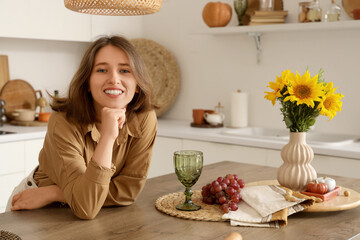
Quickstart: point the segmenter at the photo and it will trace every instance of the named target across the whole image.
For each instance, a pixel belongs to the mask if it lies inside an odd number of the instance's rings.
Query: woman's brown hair
[[[72,122],[80,124],[88,124],[96,122],[96,114],[92,96],[90,91],[89,82],[90,76],[93,70],[95,57],[98,51],[103,47],[110,44],[123,50],[128,56],[133,73],[137,82],[138,90],[139,90],[134,96],[131,102],[127,106],[126,114],[129,116],[134,113],[146,111],[151,109],[152,82],[146,70],[145,64],[133,45],[124,37],[116,36],[105,36],[98,39],[91,44],[85,53],[79,67],[70,84],[67,97],[63,98],[57,97],[53,97],[53,101],[51,107],[54,111],[65,112],[68,119]]]

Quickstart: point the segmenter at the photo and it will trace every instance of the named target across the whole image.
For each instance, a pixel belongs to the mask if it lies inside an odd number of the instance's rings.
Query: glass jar
[[[338,6],[335,2],[335,0],[331,0],[331,4],[329,8],[326,12],[324,16],[324,21],[327,22],[331,22],[340,21],[340,16],[341,10],[340,6]]]
[[[260,0],[260,6],[259,10],[262,11],[274,11],[274,0]]]
[[[309,22],[309,20],[308,15],[311,3],[312,2],[299,2],[299,9],[298,22],[302,23]]]
[[[309,11],[308,16],[309,22],[321,22],[322,20],[322,10],[319,6],[319,2],[318,0],[314,0],[309,7]]]

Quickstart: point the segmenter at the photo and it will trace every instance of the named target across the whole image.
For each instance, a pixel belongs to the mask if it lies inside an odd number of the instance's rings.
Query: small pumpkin
[[[315,182],[311,182],[307,183],[306,188],[307,191],[310,192],[314,193],[323,194],[327,193],[328,189],[328,186],[324,183],[319,183],[316,179]]]
[[[223,27],[227,25],[230,21],[232,16],[232,8],[229,4],[220,2],[208,2],[204,7],[202,14],[203,19],[207,26],[212,27]]]
[[[328,192],[333,191],[335,189],[336,185],[336,181],[332,178],[325,176],[317,179],[319,183],[325,183],[328,187]]]

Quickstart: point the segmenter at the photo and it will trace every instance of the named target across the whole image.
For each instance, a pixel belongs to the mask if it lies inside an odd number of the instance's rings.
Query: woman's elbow
[[[101,209],[87,209],[79,208],[81,209],[73,208],[72,209],[72,213],[73,211],[74,215],[80,219],[85,220],[91,220],[95,218],[98,214],[100,210]]]

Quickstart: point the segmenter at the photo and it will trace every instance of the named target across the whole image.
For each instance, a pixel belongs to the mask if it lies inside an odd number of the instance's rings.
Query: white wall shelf
[[[197,33],[199,34],[216,35],[239,34],[245,34],[255,32],[259,32],[263,33],[270,32],[279,32],[298,31],[329,30],[343,30],[360,29],[360,20],[348,20],[350,21],[328,22],[306,23],[290,23],[269,25],[249,26],[233,26],[225,27],[207,28]]]
[[[350,21],[328,22],[304,23],[294,23],[276,24],[270,25],[248,26],[235,26],[223,27],[207,28],[201,31],[197,32],[197,34],[206,35],[222,36],[227,35],[231,35],[246,34],[254,38],[255,43],[257,51],[257,63],[260,63],[261,59],[261,52],[262,48],[261,43],[261,37],[264,33],[279,32],[304,31],[326,31],[335,30],[335,31],[360,29],[360,20],[348,20]]]

